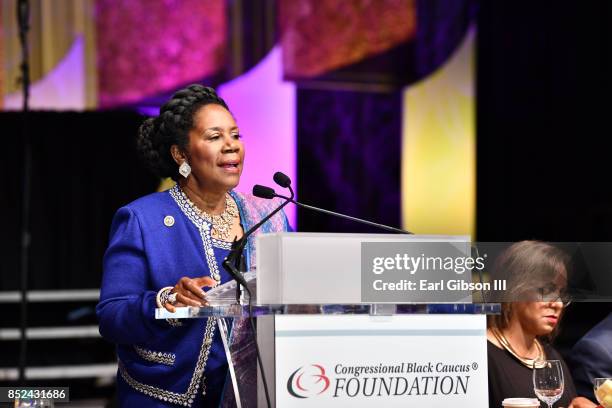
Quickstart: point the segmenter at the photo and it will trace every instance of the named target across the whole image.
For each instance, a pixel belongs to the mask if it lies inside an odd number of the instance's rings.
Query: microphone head
[[[281,172],[276,172],[273,177],[274,182],[285,189],[291,185],[291,180],[288,176]]]
[[[276,193],[275,193],[274,189],[270,188],[270,187],[259,185],[254,185],[252,191],[253,195],[260,198],[269,199],[276,197]]]

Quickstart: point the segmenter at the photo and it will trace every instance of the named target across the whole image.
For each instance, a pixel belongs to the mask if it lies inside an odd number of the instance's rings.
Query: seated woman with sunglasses
[[[503,305],[501,314],[489,316],[487,334],[489,389],[489,407],[501,407],[503,399],[516,397],[535,398],[532,372],[534,363],[538,360],[560,360],[563,368],[564,390],[562,396],[554,406],[581,408],[594,407],[594,404],[582,397],[576,398],[576,392],[571,375],[562,357],[548,342],[557,331],[563,310],[570,303],[564,292],[567,277],[565,253],[559,249],[546,243],[534,241],[522,241],[512,245],[501,254],[496,262],[493,274],[506,279],[510,294]]]

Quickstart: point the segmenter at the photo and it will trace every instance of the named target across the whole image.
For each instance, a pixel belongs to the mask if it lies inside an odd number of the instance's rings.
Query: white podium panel
[[[274,395],[277,407],[418,407],[439,408],[457,407],[488,408],[488,399],[486,340],[486,315],[397,315],[389,316],[345,315],[330,316],[308,315],[275,316],[275,364]]]
[[[362,243],[423,242],[443,242],[456,243],[464,253],[470,254],[470,236],[461,236],[378,234],[289,233],[260,234],[256,240],[257,256],[257,303],[263,304],[362,304],[361,281],[361,259]]]

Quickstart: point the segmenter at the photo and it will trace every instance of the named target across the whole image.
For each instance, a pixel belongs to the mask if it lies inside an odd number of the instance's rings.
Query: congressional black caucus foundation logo
[[[328,394],[332,398],[380,398],[409,396],[413,397],[442,396],[452,395],[461,396],[468,396],[472,377],[481,370],[478,362],[413,361],[390,364],[380,362],[372,364],[348,364],[338,363],[333,365],[333,369],[328,374],[322,364],[303,365],[291,373],[288,378],[287,387],[288,392],[292,397],[301,399],[319,396],[324,393]]]
[[[296,398],[307,398],[324,393],[330,386],[330,380],[326,375],[324,367],[318,364],[312,364],[308,366],[303,366],[294,371],[289,377],[287,383],[287,389],[290,395]]]

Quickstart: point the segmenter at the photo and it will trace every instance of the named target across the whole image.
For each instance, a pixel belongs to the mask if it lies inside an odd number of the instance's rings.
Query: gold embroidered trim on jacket
[[[146,349],[134,345],[135,352],[142,358],[148,361],[154,362],[170,366],[174,365],[175,361],[176,355],[173,353],[158,352]]]
[[[168,191],[181,210],[192,222],[198,229],[202,240],[203,248],[205,254],[211,277],[219,283],[221,282],[221,278],[218,266],[214,255],[213,240],[210,233],[211,225],[203,218],[199,215],[199,211],[193,206],[177,184]]]
[[[204,379],[203,375],[213,341],[213,338],[216,326],[216,318],[208,318],[205,331],[204,338],[200,351],[195,369],[188,387],[186,393],[179,393],[173,392],[139,382],[130,376],[120,359],[118,362],[119,373],[129,386],[142,393],[151,397],[164,401],[189,407],[193,404],[196,395],[200,386]],[[202,394],[205,395],[205,384],[202,388]]]

